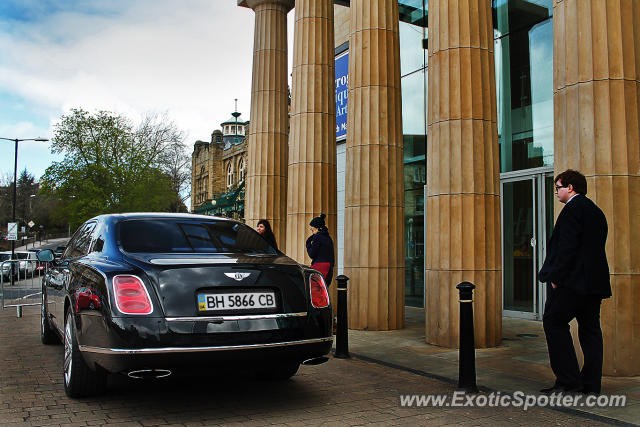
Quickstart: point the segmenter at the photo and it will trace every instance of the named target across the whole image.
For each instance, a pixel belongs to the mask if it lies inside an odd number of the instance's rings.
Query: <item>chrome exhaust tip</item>
[[[327,362],[329,359],[326,357],[316,357],[318,358],[314,358],[308,359],[302,362],[303,365],[318,365]]]
[[[128,372],[127,374],[130,378],[139,379],[155,379],[168,377],[172,373],[170,370],[162,369],[145,369],[143,370],[136,370]]]

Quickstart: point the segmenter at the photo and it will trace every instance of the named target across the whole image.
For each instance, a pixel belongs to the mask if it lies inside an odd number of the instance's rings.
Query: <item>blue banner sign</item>
[[[335,91],[336,113],[336,141],[340,141],[346,139],[347,119],[348,78],[348,51],[335,58]]]

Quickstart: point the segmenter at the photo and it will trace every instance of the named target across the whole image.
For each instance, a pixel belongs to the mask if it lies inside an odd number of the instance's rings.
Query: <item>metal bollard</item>
[[[17,311],[16,316],[17,318],[21,318],[22,316],[23,307],[19,305],[17,306],[16,307]]]
[[[336,277],[338,294],[337,309],[337,319],[336,342],[336,349],[334,357],[339,358],[350,358],[348,347],[348,327],[347,304],[347,281],[350,279],[344,275],[340,275]]]
[[[455,287],[459,290],[460,316],[460,337],[459,360],[459,372],[458,389],[477,394],[478,390],[476,383],[475,358],[474,328],[473,319],[473,291],[476,286],[469,282],[462,282]]]

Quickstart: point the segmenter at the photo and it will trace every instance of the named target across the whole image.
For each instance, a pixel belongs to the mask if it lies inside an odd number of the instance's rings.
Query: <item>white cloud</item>
[[[91,1],[91,11],[85,11],[57,5],[59,12],[37,13],[37,20],[20,21],[0,16],[0,41],[0,104],[5,94],[24,103],[24,107],[9,113],[6,106],[0,106],[0,114],[3,118],[0,130],[2,137],[51,137],[53,128],[46,121],[54,122],[73,106],[89,110],[104,109],[124,114],[135,120],[148,111],[166,111],[187,134],[189,147],[197,139],[209,139],[211,132],[233,112],[235,97],[243,119],[249,120],[254,14],[250,9],[238,7],[236,0],[160,0],[110,1]],[[0,171],[13,171],[13,161],[6,162],[7,143],[0,146]],[[52,158],[41,147],[39,155],[45,167],[33,172],[38,178]],[[19,164],[20,170],[26,166],[32,173],[30,164]]]

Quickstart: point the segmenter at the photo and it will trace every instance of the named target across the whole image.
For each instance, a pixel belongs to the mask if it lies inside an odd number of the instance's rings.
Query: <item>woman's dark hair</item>
[[[260,219],[257,224],[258,225],[262,225],[265,227],[265,231],[262,235],[263,239],[264,237],[271,246],[273,246],[277,251],[278,249],[274,233],[273,232],[270,223],[267,219]]]

